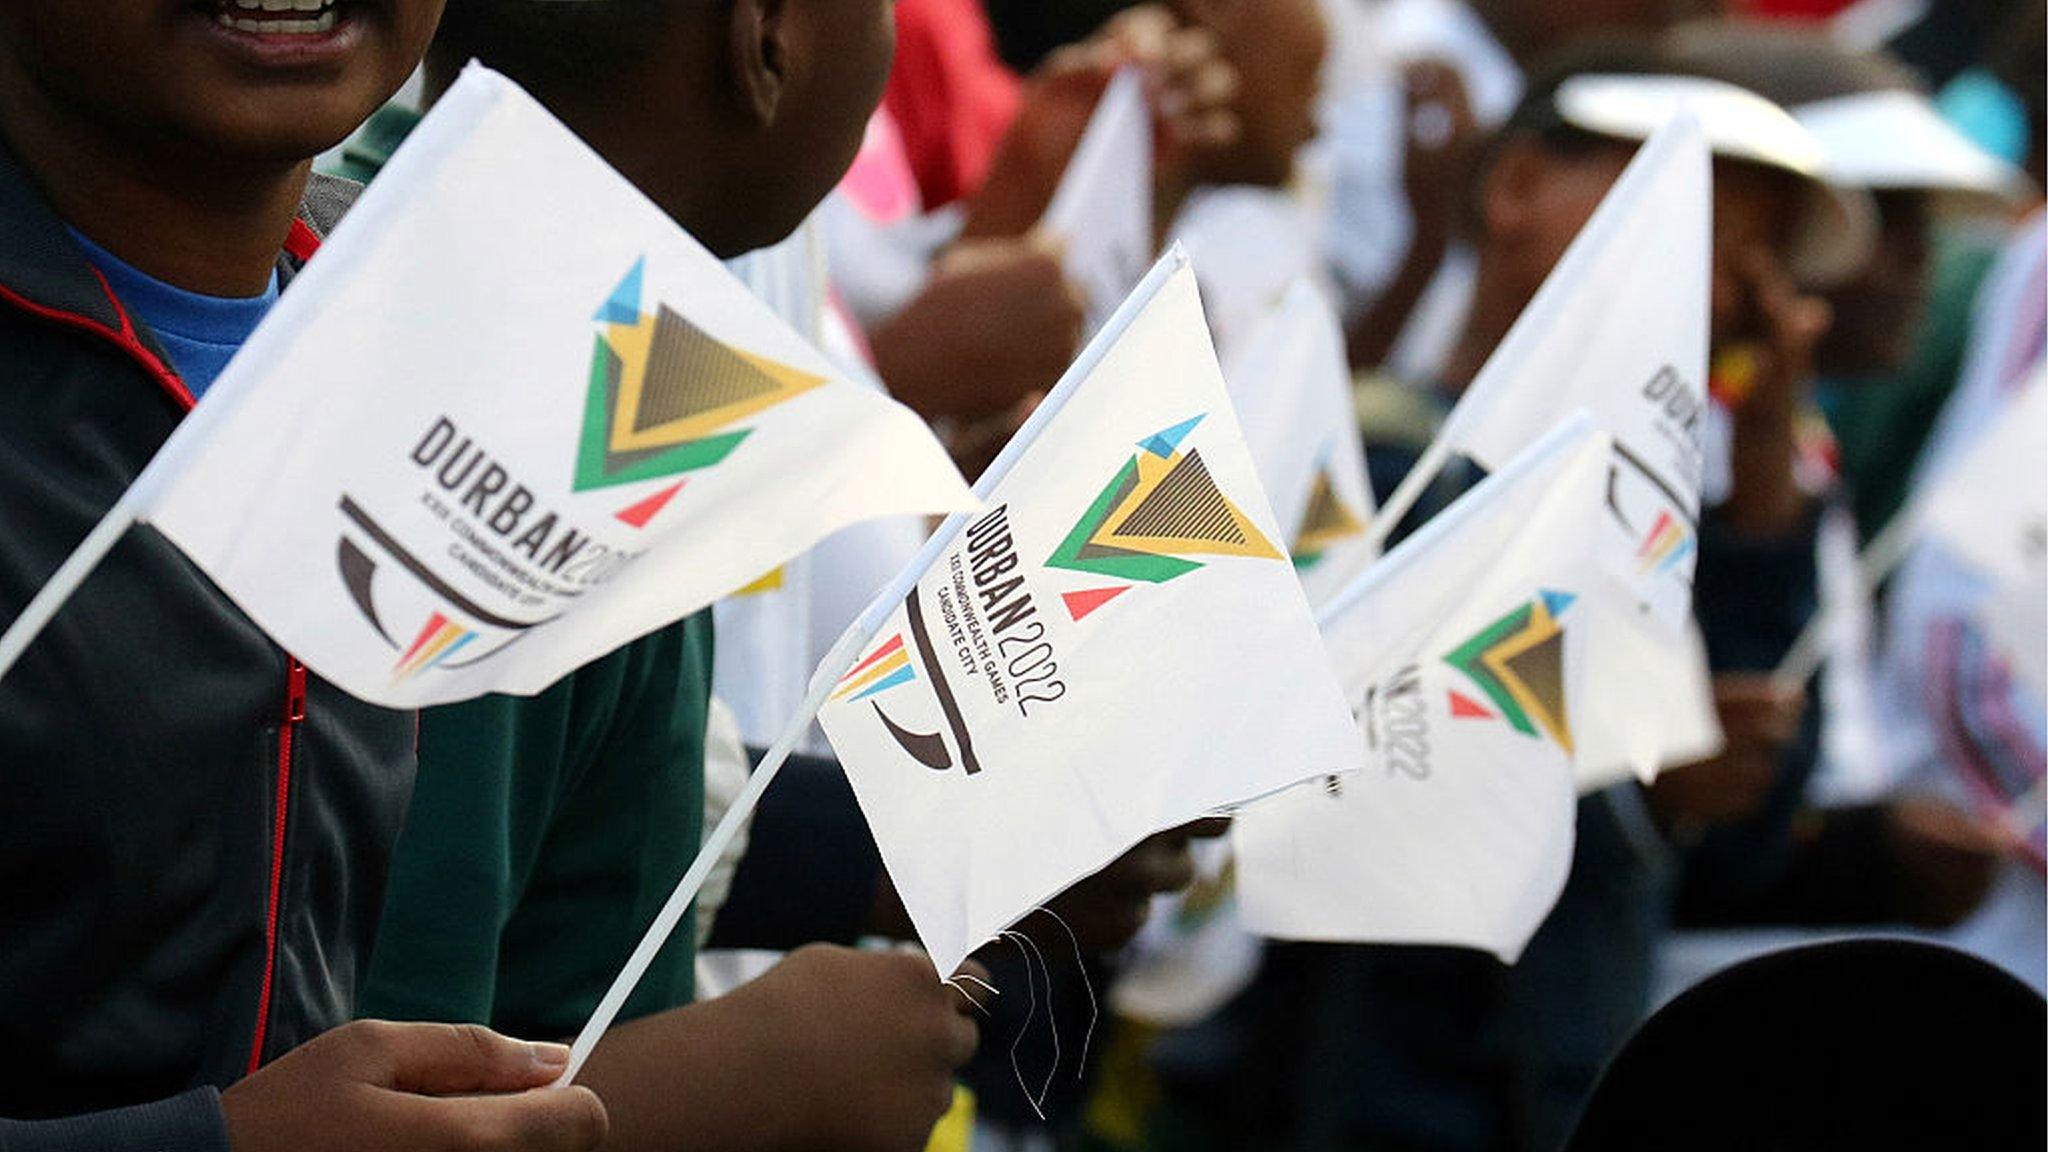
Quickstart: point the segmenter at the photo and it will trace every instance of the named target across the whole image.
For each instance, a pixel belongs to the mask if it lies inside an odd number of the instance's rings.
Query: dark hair
[[[474,57],[538,93],[566,84],[590,84],[613,72],[631,72],[641,65],[658,40],[656,34],[677,9],[677,0],[448,0],[428,57],[431,66],[449,74]]]
[[[1480,166],[1482,173],[1489,168],[1503,143],[1515,137],[1533,136],[1555,151],[1577,151],[1615,145],[1615,140],[1566,123],[1557,105],[1557,93],[1567,80],[1584,75],[1655,75],[1677,71],[1653,38],[1629,35],[1608,35],[1581,40],[1542,57],[1533,64],[1522,99],[1491,140]],[[1635,148],[1637,141],[1625,141],[1626,147]]]

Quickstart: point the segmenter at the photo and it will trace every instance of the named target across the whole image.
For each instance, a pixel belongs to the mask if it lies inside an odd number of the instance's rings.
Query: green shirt
[[[366,1017],[478,1022],[527,1039],[564,1038],[579,1029],[699,848],[703,819],[703,759],[712,655],[709,612],[648,636],[575,672],[534,698],[495,695],[421,712],[418,779],[410,812],[397,844],[376,945],[360,987],[359,1014]],[[695,940],[686,919],[626,1006],[625,1019],[690,1001]]]

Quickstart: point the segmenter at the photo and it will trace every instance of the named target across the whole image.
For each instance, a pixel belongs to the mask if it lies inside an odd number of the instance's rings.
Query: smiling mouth
[[[217,24],[234,31],[262,35],[320,35],[334,30],[339,25],[342,0],[215,0],[207,6]]]

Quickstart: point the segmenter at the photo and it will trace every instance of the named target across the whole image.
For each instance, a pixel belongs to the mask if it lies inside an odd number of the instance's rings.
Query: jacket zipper
[[[291,775],[296,734],[306,718],[307,672],[305,665],[288,655],[285,707],[278,740],[276,790],[265,928],[265,954],[259,1002],[247,1072],[253,1074],[262,1066],[276,968]]]

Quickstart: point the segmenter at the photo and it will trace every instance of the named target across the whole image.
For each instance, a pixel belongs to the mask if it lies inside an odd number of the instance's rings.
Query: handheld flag
[[[888,615],[834,687],[819,718],[839,754],[918,934],[942,972],[1063,889],[1154,833],[1309,778],[1358,766],[1357,740],[1233,414],[1207,336],[1192,272],[1178,252],[1168,255],[1085,354],[1093,364],[1065,379],[978,490],[984,509],[905,575],[915,580],[876,605]]]
[[[1700,646],[1689,623],[1702,468],[1697,428],[1705,410],[1711,264],[1711,160],[1698,120],[1683,113],[1658,130],[1637,154],[1454,408],[1438,438],[1385,504],[1374,536],[1384,537],[1453,453],[1464,453],[1490,469],[1500,467],[1569,412],[1584,407],[1614,439],[1605,519],[1598,543],[1603,565],[1637,602],[1622,606],[1602,597],[1594,610],[1614,617],[1587,656],[1591,677],[1606,691],[1631,693],[1642,708],[1631,713],[1609,712],[1584,732],[1578,754],[1583,786],[1596,787],[1633,773],[1648,780],[1659,767],[1713,752],[1721,741]]]
[[[1090,331],[1098,329],[1139,280],[1154,249],[1152,122],[1139,71],[1126,67],[1106,87],[1038,227],[1063,241],[1065,272],[1085,295]]]
[[[1234,825],[1240,903],[1247,926],[1265,935],[1304,940],[1444,944],[1487,949],[1511,964],[1553,905],[1570,869],[1575,811],[1573,753],[1579,719],[1595,706],[1582,654],[1588,640],[1584,606],[1605,593],[1594,550],[1608,475],[1610,439],[1582,417],[1561,428],[1417,532],[1323,610],[1319,620],[1357,719],[1369,766],[1356,776],[1303,785],[1241,811]]]
[[[395,707],[427,706],[493,691],[532,694],[586,661],[708,604],[849,523],[886,514],[960,509],[971,498],[942,449],[914,413],[845,379],[668,218],[527,95],[500,76],[473,65],[422,124],[168,444],[118,511],[153,523],[260,625],[324,677],[364,699]]]
[[[1312,606],[1319,605],[1361,573],[1377,554],[1366,532],[1375,510],[1367,476],[1363,444],[1353,412],[1341,324],[1323,296],[1308,281],[1296,281],[1226,370],[1231,396],[1255,462],[1282,525],[1288,526],[1286,542]]]
[[[1499,468],[1575,409],[1585,408],[1615,439],[1612,539],[1602,548],[1610,566],[1674,633],[1689,612],[1702,464],[1696,429],[1705,409],[1711,256],[1711,161],[1698,121],[1684,115],[1661,128],[1638,153],[1457,403],[1432,449],[1438,463],[1415,468],[1400,488],[1424,485],[1449,452],[1464,453],[1489,469]],[[1413,498],[1401,491],[1388,500],[1389,516],[1405,513]]]

